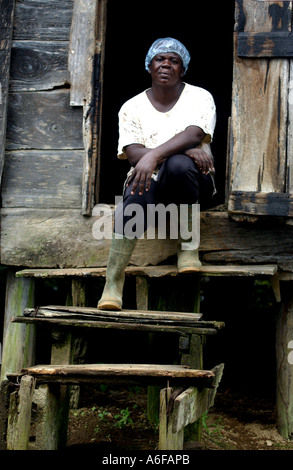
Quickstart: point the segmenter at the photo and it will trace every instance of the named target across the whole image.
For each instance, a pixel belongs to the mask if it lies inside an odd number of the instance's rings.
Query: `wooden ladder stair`
[[[38,365],[25,368],[19,373],[6,375],[10,382],[19,385],[19,389],[11,394],[7,438],[7,448],[14,450],[24,450],[29,448],[29,441],[31,421],[31,410],[34,402],[41,403],[39,413],[37,435],[38,440],[37,448],[44,450],[59,449],[64,441],[64,413],[60,424],[60,409],[68,415],[68,400],[61,391],[69,385],[92,384],[138,384],[148,386],[158,386],[160,390],[159,450],[182,450],[184,445],[184,428],[197,420],[213,405],[215,394],[223,372],[223,365],[216,366],[213,370],[196,369],[184,364],[177,365],[155,364],[54,364]],[[191,313],[123,310],[119,312],[105,312],[94,308],[53,306],[46,306],[35,309],[25,309],[24,315],[12,318],[12,323],[20,323],[42,325],[55,330],[59,328],[70,332],[77,328],[101,328],[139,331],[172,333],[184,338],[211,335],[216,334],[224,325],[220,322],[203,322],[200,314]],[[59,344],[55,342],[53,347],[60,357],[60,350],[64,349],[68,358],[68,344],[61,335]],[[55,354],[54,349],[51,356],[53,361]],[[182,354],[183,359],[189,356]]]
[[[41,325],[52,331],[68,332],[65,336],[61,333],[52,343],[51,365],[27,367],[15,374],[7,373],[8,380],[21,386],[11,394],[7,444],[9,449],[28,449],[29,443],[31,406],[35,399],[39,404],[38,438],[37,449],[58,449],[64,442],[64,426],[60,428],[57,419],[61,409],[68,414],[68,405],[61,390],[68,389],[70,384],[117,382],[156,384],[160,387],[160,411],[159,450],[178,450],[183,448],[185,427],[199,418],[213,403],[215,393],[223,371],[223,365],[216,366],[213,370],[202,370],[202,344],[206,335],[215,335],[224,325],[220,322],[203,322],[201,314],[170,312],[153,312],[148,310],[148,279],[179,276],[176,266],[155,266],[139,267],[131,266],[126,269],[126,276],[135,276],[136,282],[137,310],[124,310],[120,312],[104,312],[94,308],[54,306],[48,306],[16,312],[10,323],[22,323],[28,328]],[[89,328],[110,329],[128,331],[160,332],[178,334],[181,347],[181,364],[177,366],[161,364],[91,364],[77,365],[71,363],[72,353],[71,333]],[[15,276],[15,285],[11,297],[19,291],[17,281],[22,282],[26,293],[28,284],[36,279],[61,278],[71,278],[73,287],[79,286],[86,278],[105,277],[106,268],[46,269],[19,270]],[[225,276],[264,277],[270,279],[277,298],[279,297],[279,286],[278,267],[274,265],[263,265],[225,266],[201,266],[195,276]],[[14,350],[12,344],[6,348],[6,356],[10,357]],[[16,358],[16,364],[21,363],[21,358]],[[42,392],[43,398],[38,397]],[[22,351],[21,345],[17,348]]]

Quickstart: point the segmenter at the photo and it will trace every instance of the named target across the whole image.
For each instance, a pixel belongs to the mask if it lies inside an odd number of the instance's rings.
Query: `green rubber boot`
[[[98,303],[98,308],[102,310],[122,310],[122,296],[125,277],[125,269],[128,264],[136,244],[137,240],[136,238],[130,239],[118,234],[113,234],[111,247],[110,250],[106,274],[106,281],[102,296]]]
[[[182,209],[180,209],[180,230],[177,249],[177,265],[179,273],[189,273],[194,272],[202,265],[199,259],[199,255],[198,250],[200,235],[200,218],[199,205],[189,205],[187,211],[188,221],[185,221],[185,225],[187,223],[189,232],[194,231],[193,236],[188,239],[184,239],[180,236],[181,232],[182,224],[184,223],[184,219],[181,213]],[[193,221],[192,217],[196,217],[196,221]]]

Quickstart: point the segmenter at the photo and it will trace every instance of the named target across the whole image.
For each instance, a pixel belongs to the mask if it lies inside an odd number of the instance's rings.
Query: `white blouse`
[[[124,147],[131,144],[141,144],[148,148],[154,148],[160,145],[192,125],[200,127],[206,134],[203,143],[208,144],[212,141],[216,120],[216,108],[212,95],[205,89],[184,83],[186,84],[178,100],[172,109],[167,112],[160,112],[154,108],[147,96],[147,90],[137,95],[124,103],[119,112],[119,129],[118,158],[122,159],[126,159],[126,155],[123,151]]]

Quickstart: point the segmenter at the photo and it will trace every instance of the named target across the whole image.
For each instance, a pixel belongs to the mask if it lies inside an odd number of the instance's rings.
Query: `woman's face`
[[[184,70],[182,62],[180,56],[175,53],[160,53],[155,56],[152,60],[149,70],[152,78],[152,81],[158,84],[163,84],[174,85],[181,81],[184,74]]]

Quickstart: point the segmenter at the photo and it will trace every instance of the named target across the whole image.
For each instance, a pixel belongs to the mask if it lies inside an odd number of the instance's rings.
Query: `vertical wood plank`
[[[287,145],[286,141],[287,133],[287,98],[289,79],[289,61],[282,59],[240,59],[235,56],[234,69],[232,111],[232,123],[233,143],[231,159],[232,163],[230,188],[235,191],[283,192],[285,188]]]
[[[175,427],[174,421],[176,414],[171,413],[167,416],[167,411],[168,405],[172,391],[173,390],[169,387],[160,391],[160,412],[159,435],[159,450],[182,450],[184,441],[184,428],[177,432],[173,432],[173,428]]]
[[[106,21],[107,0],[75,0],[71,31],[69,66],[72,86],[71,101],[71,106],[83,106],[84,113],[83,118],[83,135],[85,151],[83,181],[83,194],[82,211],[83,215],[90,215],[94,204],[98,200],[99,188],[100,161],[99,154],[100,150],[101,120],[103,78]],[[86,29],[87,34],[83,34]]]
[[[85,279],[78,279],[72,278],[72,302],[73,306],[86,306],[86,283]],[[85,337],[80,334],[79,332],[78,336],[74,335],[73,340],[73,363],[76,364],[76,363],[80,364],[85,362],[86,353],[88,345]],[[70,408],[77,409],[79,405],[80,393],[80,385],[72,385],[70,391]]]
[[[30,376],[23,376],[21,380],[19,392],[11,394],[10,411],[9,413],[7,437],[7,446],[8,450],[28,450],[31,424],[31,417],[32,401],[35,388],[35,379]]]
[[[11,318],[15,316],[22,316],[24,308],[30,307],[34,307],[34,296],[35,284],[33,279],[15,278],[14,272],[10,271],[7,276],[5,312],[4,319],[3,348],[1,374],[1,381],[6,379],[6,373],[12,373],[19,372],[22,368],[33,364],[35,352],[35,327],[11,323]]]
[[[68,387],[55,385],[51,386],[45,384],[39,386],[34,395],[34,403],[37,408],[35,412],[35,438],[34,450],[57,450],[65,446],[67,434],[67,423],[64,419],[63,406],[63,395]]]
[[[11,47],[15,3],[14,0],[0,0],[0,185],[2,176],[4,162],[6,133],[7,113],[8,92],[9,78]]]
[[[288,132],[287,141],[288,139],[287,148],[287,164],[288,168],[287,175],[287,185],[286,192],[293,194],[293,60],[290,60],[290,74],[288,88]]]
[[[292,282],[286,282],[281,286],[282,290],[282,306],[279,312],[277,320],[276,337],[276,350],[277,376],[276,380],[277,384],[276,398],[277,418],[277,427],[280,434],[286,439],[293,439],[293,368],[288,359],[288,346],[293,337],[293,307],[292,286]]]
[[[148,281],[146,277],[144,276],[136,276],[136,305],[138,310],[148,310]]]
[[[92,80],[94,63],[96,34],[96,21],[98,0],[75,0],[74,4],[71,29],[71,35],[69,49],[69,58],[68,65],[70,73],[71,90],[70,93],[70,102],[71,106],[83,106],[85,102],[91,103],[92,93]]]

